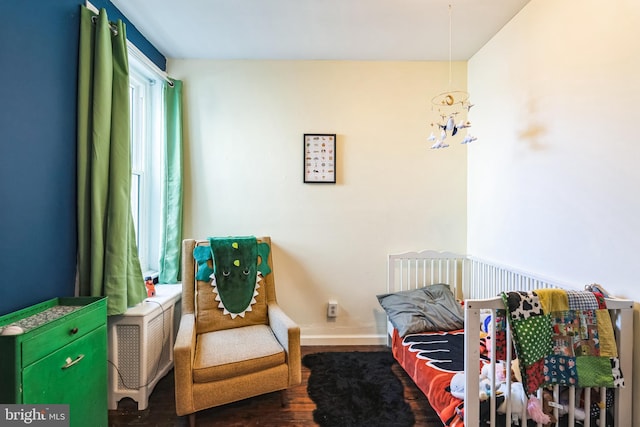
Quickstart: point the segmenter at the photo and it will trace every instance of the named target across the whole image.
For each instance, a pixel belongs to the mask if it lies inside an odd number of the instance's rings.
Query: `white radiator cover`
[[[128,397],[137,402],[139,411],[147,408],[149,396],[156,384],[173,366],[173,347],[181,312],[180,308],[182,285],[156,285],[156,296],[145,299],[142,303],[128,309],[126,314],[108,317],[108,343],[109,389],[108,408],[114,410],[122,398]]]

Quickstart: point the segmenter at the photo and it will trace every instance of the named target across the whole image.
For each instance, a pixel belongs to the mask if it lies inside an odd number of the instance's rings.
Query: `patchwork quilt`
[[[581,387],[620,387],[625,384],[620,368],[613,328],[605,300],[602,294],[583,291],[568,291],[557,289],[541,289],[527,292],[520,291],[503,293],[502,297],[512,331],[515,350],[520,363],[525,390],[531,395],[542,385],[575,385]]]

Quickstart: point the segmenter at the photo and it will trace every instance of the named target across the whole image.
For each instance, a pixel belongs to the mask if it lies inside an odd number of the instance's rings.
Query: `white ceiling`
[[[452,33],[451,54],[453,60],[467,60],[531,0],[152,0],[110,0],[156,48],[168,58],[245,59],[371,60],[447,60],[449,56],[449,4],[451,8]]]

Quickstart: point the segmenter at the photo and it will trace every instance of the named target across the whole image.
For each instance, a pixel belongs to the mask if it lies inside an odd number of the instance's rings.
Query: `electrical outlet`
[[[327,307],[327,317],[332,318],[333,318],[337,317],[338,307],[338,303],[335,301],[329,301]]]

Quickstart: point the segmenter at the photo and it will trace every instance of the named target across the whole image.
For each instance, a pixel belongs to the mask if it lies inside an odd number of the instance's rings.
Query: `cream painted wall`
[[[468,62],[468,84],[475,103],[474,130],[482,139],[471,147],[468,156],[468,245],[469,253],[578,285],[598,282],[615,294],[636,300],[640,300],[640,289],[637,285],[640,269],[637,255],[640,251],[640,200],[637,187],[640,180],[640,143],[637,136],[640,117],[637,104],[640,99],[640,3],[636,0],[619,0],[614,3],[604,0],[532,0],[508,25]],[[634,373],[626,377],[640,385],[640,357],[634,357]],[[635,317],[635,355],[640,349],[637,311]],[[640,425],[640,411],[634,411],[634,425]],[[640,403],[640,390],[635,386],[634,402]]]
[[[469,87],[475,103],[474,130],[482,139],[470,147],[468,173],[468,248],[470,253],[576,284],[600,283],[616,294],[639,300],[640,290],[636,285],[640,272],[640,263],[634,261],[640,249],[640,200],[637,189],[640,178],[640,144],[638,139],[640,116],[637,104],[640,98],[640,3],[636,0],[619,0],[613,5],[605,0],[534,0],[469,61]]]
[[[431,129],[431,97],[447,88],[448,63],[410,62],[240,61],[169,60],[169,74],[185,81],[186,157],[184,236],[191,237],[268,234],[272,236],[279,302],[301,327],[303,344],[384,343],[385,319],[374,295],[385,292],[387,253],[428,248],[465,252],[466,241],[466,150],[461,145],[447,150],[430,150],[426,139]],[[302,184],[302,143],[303,133],[337,133],[337,184]],[[466,63],[453,63],[453,80],[466,89]],[[339,302],[339,314],[336,320],[326,319],[326,304],[330,299]]]

